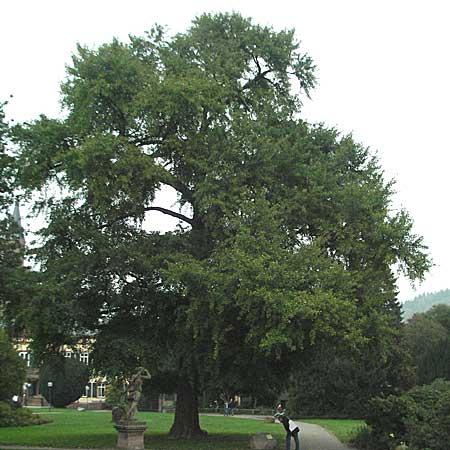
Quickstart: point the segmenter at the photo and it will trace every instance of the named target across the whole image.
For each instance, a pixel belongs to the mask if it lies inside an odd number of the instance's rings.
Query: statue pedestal
[[[117,447],[121,449],[132,450],[144,450],[144,433],[147,428],[147,423],[140,421],[131,421],[127,422],[119,422],[116,424],[114,426],[118,432],[118,436]]]

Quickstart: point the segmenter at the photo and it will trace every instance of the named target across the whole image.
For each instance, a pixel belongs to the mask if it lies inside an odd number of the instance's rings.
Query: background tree
[[[62,356],[55,356],[48,359],[40,369],[39,376],[40,391],[47,401],[54,407],[64,407],[79,399],[85,392],[85,387],[89,381],[89,369],[87,365],[74,358],[65,358]],[[50,389],[48,385],[49,380],[54,384]]]
[[[403,316],[405,320],[410,319],[414,314],[418,313],[422,313],[427,311],[435,305],[440,304],[450,304],[450,289],[445,289],[432,293],[428,293],[419,295],[413,299],[405,302],[402,304]]]
[[[420,314],[416,314],[405,324],[404,329],[405,341],[416,366],[417,377],[416,378],[417,384],[428,384],[438,378],[450,379],[450,305],[435,305],[429,311]]]
[[[0,401],[4,401],[11,402],[13,395],[21,395],[22,391],[22,386],[25,380],[25,365],[23,360],[19,356],[13,347],[4,330],[0,329],[0,365],[1,369],[0,374]]]
[[[14,160],[9,150],[9,125],[5,120],[4,107],[7,103],[0,103],[0,326],[6,326],[5,309],[9,303],[13,301],[18,294],[20,283],[16,283],[18,278],[23,259],[23,249],[20,244],[21,236],[21,231],[14,221],[10,210],[13,199],[13,192],[12,185],[14,173]]]
[[[391,394],[398,395],[406,391],[415,385],[415,372],[412,360],[402,341],[393,333],[390,344],[378,342],[352,350],[338,350],[332,345],[322,345],[300,360],[295,370],[291,376],[288,407],[290,411],[300,416],[323,417],[341,417],[356,418],[367,417],[370,400],[377,396],[384,397]]]
[[[10,206],[12,198],[12,193],[11,184],[13,179],[14,171],[13,157],[8,150],[8,146],[10,137],[10,131],[9,124],[6,122],[5,117],[4,109],[7,103],[8,102],[0,102],[0,210],[3,214],[5,206]]]
[[[432,305],[432,308],[424,313],[424,317],[430,318],[430,319],[439,324],[446,330],[447,334],[450,334],[450,305],[442,304]]]
[[[267,385],[280,385],[298,355],[318,342],[330,341],[342,346],[357,346],[386,331],[386,319],[396,308],[395,277],[390,268],[397,263],[410,279],[421,278],[430,265],[420,238],[411,233],[412,224],[407,212],[390,212],[391,184],[385,184],[377,161],[351,138],[320,126],[311,126],[299,119],[301,108],[299,92],[308,94],[314,83],[314,67],[310,58],[300,51],[292,30],[276,32],[235,14],[201,15],[188,31],[168,39],[159,26],[142,38],[132,36],[126,44],[116,40],[93,50],[79,46],[62,87],[62,101],[68,113],[61,121],[42,117],[30,124],[16,127],[18,183],[26,192],[42,192],[35,206],[47,216],[48,226],[42,231],[43,245],[37,252],[41,287],[26,305],[36,348],[44,354],[83,332],[96,333],[94,363],[98,369],[113,376],[125,376],[137,366],[146,366],[155,374],[170,373],[178,395],[172,435],[186,437],[202,435],[198,422],[197,395],[207,389],[251,394]],[[162,214],[180,221],[174,232],[150,232],[148,226]],[[175,190],[178,202],[174,208],[162,205],[158,194],[163,188]]]

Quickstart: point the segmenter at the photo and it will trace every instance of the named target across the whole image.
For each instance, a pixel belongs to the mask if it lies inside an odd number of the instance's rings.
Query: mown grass
[[[51,414],[44,410],[39,410],[39,414],[44,418],[49,418],[54,421],[48,424],[37,426],[6,428],[0,428],[0,445],[12,445],[35,446],[63,448],[115,448],[117,439],[117,434],[111,423],[111,413],[100,411],[53,410]],[[148,428],[145,435],[145,447],[154,450],[241,450],[248,449],[250,437],[254,434],[261,432],[266,432],[272,434],[280,444],[284,441],[284,432],[282,427],[279,423],[272,424],[259,420],[244,419],[237,417],[209,416],[200,416],[201,427],[208,432],[208,437],[202,440],[194,441],[186,441],[169,438],[167,434],[173,421],[173,414],[149,413],[144,412],[138,414],[137,419],[148,422]],[[311,423],[317,423],[345,440],[349,433],[344,430],[361,425],[362,421],[352,421],[348,427],[345,421],[317,421],[307,420]]]

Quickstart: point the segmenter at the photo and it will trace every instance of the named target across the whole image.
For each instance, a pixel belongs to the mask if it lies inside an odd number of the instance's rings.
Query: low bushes
[[[42,419],[38,415],[33,415],[31,411],[25,408],[19,407],[12,407],[9,403],[5,402],[0,402],[0,427],[13,427],[18,426],[37,425],[47,423],[50,421]]]
[[[391,449],[403,442],[412,450],[450,450],[450,381],[437,380],[431,384],[417,387],[400,396],[389,396],[385,398],[375,398],[370,403],[370,412],[367,418],[368,430],[360,433],[354,442],[355,446],[360,449],[381,450]]]

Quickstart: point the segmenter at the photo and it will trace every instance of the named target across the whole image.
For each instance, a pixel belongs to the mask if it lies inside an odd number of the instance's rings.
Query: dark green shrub
[[[56,407],[64,407],[75,401],[81,397],[85,391],[85,387],[89,381],[89,370],[86,365],[75,359],[69,358],[58,357],[50,360],[43,366],[40,372],[40,391],[49,403]],[[48,385],[49,380],[54,384],[51,390],[51,400],[50,397],[50,391]]]
[[[367,417],[368,431],[361,432],[354,441],[354,445],[359,449],[382,450],[392,449],[401,442],[405,442],[411,450],[450,450],[450,381],[437,380],[431,384],[417,387],[400,396],[389,396],[385,398],[375,398],[370,403],[370,412]]]
[[[105,401],[105,405],[108,409],[112,409],[114,407],[119,406],[123,406],[124,402],[123,397],[124,388],[123,390],[122,382],[113,382],[108,385],[107,393]]]
[[[0,402],[0,427],[16,426],[14,425],[16,424],[15,417],[13,411],[11,407],[8,403],[4,402]]]
[[[367,427],[361,427],[358,432],[356,436],[351,440],[352,447],[353,447],[359,450],[377,450],[377,448],[373,446],[373,438],[371,433],[371,429]]]
[[[20,395],[22,390],[22,386],[25,380],[25,376],[26,370],[24,362],[19,356],[8,339],[5,333],[0,329],[0,401],[10,401],[14,395]]]
[[[31,411],[25,408],[19,407],[11,407],[10,403],[4,402],[0,402],[0,427],[11,427],[18,426],[37,425],[47,423],[50,421],[42,419],[38,415],[33,415]]]
[[[414,408],[407,417],[405,421],[407,430],[408,440],[412,448],[422,449],[423,448],[429,448],[433,450],[450,450],[450,381],[437,380],[431,384],[414,388],[408,394],[414,403]]]
[[[391,395],[385,398],[374,398],[369,403],[369,412],[366,418],[366,422],[371,430],[372,445],[374,449],[387,449],[392,448],[401,442],[407,441],[407,433],[406,420],[408,416],[414,409],[413,401],[406,396],[395,396]]]

